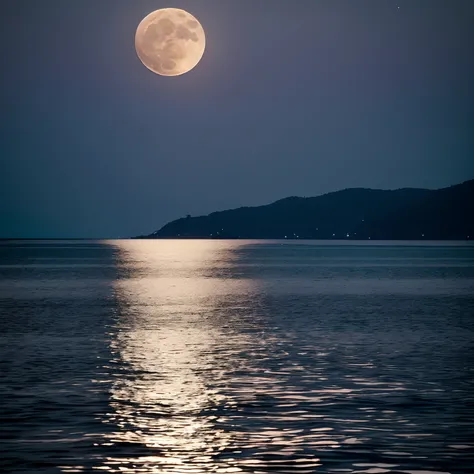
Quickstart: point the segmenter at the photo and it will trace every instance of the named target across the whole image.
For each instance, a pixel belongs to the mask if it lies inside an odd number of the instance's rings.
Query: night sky
[[[448,186],[474,177],[474,0],[465,0],[147,0],[2,0],[0,19],[1,68],[0,83],[0,237],[122,237],[153,232],[171,219],[248,205],[263,205],[290,195],[312,196],[349,187],[387,188]],[[143,67],[135,52],[134,37],[137,24],[151,11],[165,7],[183,8],[197,17],[206,31],[207,47],[200,65],[182,77],[160,77]]]

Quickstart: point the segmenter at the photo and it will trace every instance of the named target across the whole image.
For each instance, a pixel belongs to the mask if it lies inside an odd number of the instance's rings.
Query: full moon
[[[135,45],[138,57],[146,67],[155,73],[164,76],[176,76],[186,73],[195,67],[202,58],[205,48],[205,33],[199,21],[192,15],[184,10],[173,8],[166,8],[152,12],[141,21],[137,29],[135,39]]]

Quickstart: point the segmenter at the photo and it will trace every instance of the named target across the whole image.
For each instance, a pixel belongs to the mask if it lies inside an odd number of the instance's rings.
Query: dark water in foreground
[[[0,335],[1,471],[30,473],[83,472],[158,473],[389,473],[474,473],[474,246],[458,244],[389,244],[355,245],[311,242],[295,243],[228,241],[111,241],[107,242],[21,242],[0,244]]]

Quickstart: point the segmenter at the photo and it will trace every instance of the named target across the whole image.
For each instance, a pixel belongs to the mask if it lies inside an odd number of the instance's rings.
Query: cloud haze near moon
[[[138,56],[146,67],[157,74],[165,76],[175,76],[183,74],[194,68],[202,58],[205,47],[205,33],[200,23],[194,16],[183,10],[172,8],[167,8],[152,12],[141,21],[136,32],[135,45]]]

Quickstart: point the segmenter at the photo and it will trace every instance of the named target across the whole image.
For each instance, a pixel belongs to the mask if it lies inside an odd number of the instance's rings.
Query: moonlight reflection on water
[[[232,363],[223,363],[221,351],[226,349],[226,343],[231,337],[231,344],[243,348],[250,342],[240,334],[224,333],[219,323],[219,312],[227,291],[216,292],[215,282],[204,274],[212,267],[232,264],[224,258],[229,252],[225,247],[216,252],[214,244],[206,249],[206,243],[189,243],[183,251],[182,245],[173,255],[173,244],[169,243],[164,255],[155,253],[154,245],[148,249],[123,246],[120,250],[120,268],[133,278],[117,281],[116,290],[121,316],[117,336],[112,349],[119,365],[127,368],[113,385],[111,404],[114,412],[109,421],[124,430],[113,434],[118,441],[134,443],[162,454],[149,457],[139,457],[131,462],[151,464],[159,471],[166,466],[181,469],[188,467],[208,469],[221,466],[212,460],[232,444],[232,434],[219,426],[218,407],[231,407],[232,401],[218,390],[218,383],[232,367]],[[252,291],[252,284],[236,280],[232,286],[234,291]],[[162,304],[155,305],[157,297]]]

